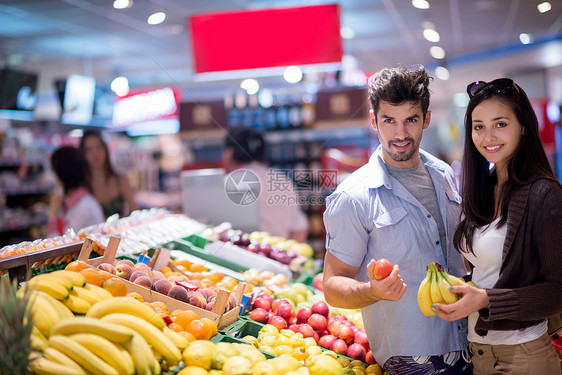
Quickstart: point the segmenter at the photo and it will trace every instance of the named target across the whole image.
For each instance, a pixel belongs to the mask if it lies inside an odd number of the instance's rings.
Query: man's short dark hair
[[[372,75],[369,79],[369,99],[376,119],[379,108],[379,104],[381,100],[396,105],[406,102],[411,102],[420,103],[424,119],[429,107],[430,97],[430,93],[428,86],[431,79],[424,67],[420,65],[419,66],[407,67],[385,68]]]
[[[61,182],[65,192],[67,192],[72,189],[78,188],[84,186],[84,162],[78,151],[75,147],[67,146],[63,146],[54,151],[51,156],[51,163],[53,170]]]
[[[233,160],[238,163],[247,163],[253,161],[263,162],[265,154],[265,140],[261,133],[251,128],[233,128],[235,129],[230,129],[224,144],[225,149],[231,148],[233,151]]]

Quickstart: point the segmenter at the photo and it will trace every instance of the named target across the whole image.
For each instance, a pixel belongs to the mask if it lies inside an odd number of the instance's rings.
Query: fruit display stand
[[[7,273],[12,280],[15,279],[22,281],[27,280],[30,276],[32,270],[43,266],[44,265],[53,265],[65,259],[70,259],[75,255],[79,253],[83,245],[84,241],[80,241],[41,250],[39,250],[28,253],[22,254],[0,259],[0,274]]]
[[[288,266],[274,260],[251,252],[234,245],[220,241],[208,242],[204,248],[199,248],[192,243],[182,239],[173,241],[171,244],[175,248],[181,250],[198,257],[219,264],[226,262],[235,265],[242,271],[253,268],[263,271],[270,271],[277,274],[284,274],[287,278],[292,279],[292,272]]]
[[[238,304],[228,312],[220,313],[224,311],[229,298],[230,294],[227,290],[221,289],[217,294],[215,305],[211,311],[206,310],[172,298],[142,286],[133,283],[123,279],[127,287],[127,293],[136,292],[142,296],[146,302],[152,302],[159,301],[165,304],[170,311],[175,310],[192,310],[201,318],[208,318],[216,324],[219,329],[229,326],[236,321],[240,310],[240,303],[244,289],[245,283],[239,283],[234,296]],[[88,238],[85,239],[78,258],[79,261],[83,261],[94,268],[103,263],[116,264],[115,256],[120,240],[116,237],[111,237],[108,245],[102,257],[93,258],[89,258],[94,242]]]

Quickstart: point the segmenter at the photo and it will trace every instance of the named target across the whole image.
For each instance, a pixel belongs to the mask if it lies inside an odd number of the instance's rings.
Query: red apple
[[[296,322],[297,324],[306,323],[308,322],[308,320],[312,314],[312,310],[308,307],[302,307],[297,313],[296,318]]]
[[[324,331],[327,327],[327,320],[325,316],[316,313],[311,315],[307,322],[315,331],[319,333]]]
[[[258,307],[251,311],[250,315],[250,319],[265,324],[268,322],[268,311],[262,308]]]
[[[292,322],[295,316],[295,311],[293,305],[292,305],[288,303],[284,303],[286,304],[281,304],[277,307],[276,314],[276,315],[280,316],[284,318],[286,322]]]
[[[298,333],[298,325],[294,323],[292,325],[291,323],[288,327],[288,329],[289,329],[296,333],[297,331]]]
[[[279,330],[288,328],[287,327],[287,323],[283,317],[276,315],[274,315],[270,317],[267,323],[268,324],[270,324],[276,327]]]
[[[384,258],[380,258],[382,259],[377,260],[374,267],[373,272],[375,279],[380,280],[385,278],[389,276],[393,269],[393,266],[391,262]]]
[[[376,361],[373,355],[371,350],[368,350],[365,357],[365,363],[367,363],[369,365],[375,364],[376,362]]]
[[[254,302],[253,304],[253,308],[261,308],[267,311],[271,310],[271,304],[267,298],[263,298],[257,297]]]
[[[346,343],[350,344],[349,343],[353,342],[355,334],[354,333],[350,326],[341,323],[336,332],[336,336],[341,339],[343,339]]]
[[[320,337],[321,336],[317,333],[319,332],[313,331],[313,337],[316,343],[319,341]]]
[[[323,291],[323,273],[319,273],[313,278],[313,282],[312,283],[315,288],[321,291]]]
[[[324,316],[328,319],[329,313],[329,308],[325,301],[317,301],[312,305],[311,309],[313,313],[316,313]]]
[[[342,339],[336,339],[333,343],[330,349],[335,352],[342,355],[346,355],[348,347],[346,342]]]
[[[255,298],[258,299],[266,299],[270,304],[271,306],[273,303],[273,297],[269,294],[265,293],[261,293]]]
[[[332,345],[337,339],[338,338],[333,335],[328,335],[330,334],[320,337],[320,338],[318,341],[318,346],[319,346],[326,349],[330,349]]]
[[[352,343],[347,349],[347,356],[354,359],[358,360],[363,361],[365,360],[366,352],[365,348],[361,345],[357,343]]]
[[[370,346],[366,332],[364,330],[360,329],[355,335],[354,339],[354,343],[357,343],[361,345],[368,351],[370,348]]]
[[[327,329],[331,335],[336,335],[337,330],[341,324],[341,321],[338,319],[332,319],[328,324]]]
[[[134,271],[132,267],[125,263],[120,263],[115,266],[115,272],[116,276],[129,280]]]
[[[278,299],[272,302],[271,309],[275,314],[278,308],[281,304],[290,304],[290,302],[288,300],[284,299]]]
[[[354,324],[352,326],[351,324],[352,331],[353,329],[355,336],[360,330],[361,329]]]
[[[303,336],[305,338],[314,336],[314,331],[311,326],[306,323],[302,323],[304,324],[298,324],[298,332],[300,332]]]

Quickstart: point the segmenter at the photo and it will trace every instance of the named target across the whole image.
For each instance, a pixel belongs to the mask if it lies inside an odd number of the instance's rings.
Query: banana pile
[[[432,305],[436,303],[447,304],[451,304],[458,301],[463,295],[459,293],[454,293],[448,288],[451,286],[469,285],[476,286],[473,282],[469,281],[468,283],[461,278],[450,275],[445,271],[443,266],[437,262],[427,265],[427,272],[426,276],[421,283],[418,290],[418,304],[423,314],[429,317],[436,315],[432,310]]]
[[[182,352],[188,345],[188,340],[178,333],[167,328],[163,319],[151,308],[136,300],[125,297],[117,297],[96,302],[84,316],[69,317],[58,320],[48,330],[43,325],[40,329],[36,321],[32,333],[32,346],[35,351],[30,360],[30,369],[34,374],[103,374],[107,375],[160,374],[163,369],[172,369],[182,360]],[[40,291],[34,291],[39,297],[49,301],[50,295]],[[31,304],[32,308],[38,309],[35,302]]]
[[[79,314],[86,314],[91,307],[98,302],[109,299],[113,297],[110,292],[100,287],[86,283],[84,276],[76,272],[63,270],[59,270],[46,274],[41,274],[32,278],[16,293],[20,296],[29,291],[33,297],[37,294],[42,296],[47,295],[51,297],[49,301],[53,304],[55,309],[58,310],[61,302],[66,307],[65,311],[69,309],[72,313]],[[52,303],[52,299],[60,302],[60,303]],[[63,317],[68,316],[67,312]]]

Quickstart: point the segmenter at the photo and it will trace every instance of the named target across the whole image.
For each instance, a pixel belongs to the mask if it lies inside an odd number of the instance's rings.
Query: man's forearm
[[[358,309],[373,304],[379,300],[373,295],[370,282],[362,282],[343,276],[333,276],[324,282],[324,292],[327,303],[334,307],[352,309]]]

